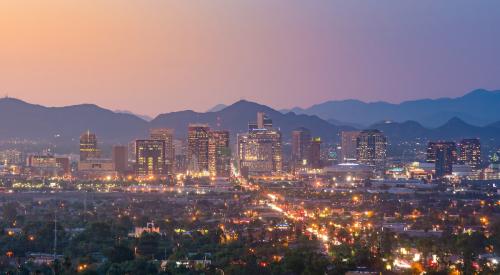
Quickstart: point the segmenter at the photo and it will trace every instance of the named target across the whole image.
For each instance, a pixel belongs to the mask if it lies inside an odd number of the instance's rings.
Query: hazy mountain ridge
[[[437,127],[454,117],[458,117],[468,123],[481,126],[487,125],[500,120],[500,91],[489,91],[482,89],[477,89],[461,97],[453,98],[426,99],[406,101],[399,104],[395,104],[384,102],[374,102],[368,103],[357,100],[349,100],[329,101],[314,105],[306,109],[298,108],[291,109],[293,112],[313,115],[317,115],[322,118],[328,120],[333,119],[347,125],[370,125],[378,121],[389,120],[401,122],[409,120],[416,121],[427,127]],[[290,110],[283,110],[284,113]]]
[[[137,138],[143,138],[148,136],[148,129],[155,127],[169,127],[175,129],[177,138],[185,138],[187,134],[187,128],[190,123],[205,123],[214,129],[225,129],[231,132],[233,140],[237,133],[247,132],[248,121],[256,121],[256,115],[258,111],[264,112],[272,118],[274,125],[282,131],[285,141],[289,140],[292,130],[302,126],[310,129],[314,136],[319,136],[326,141],[338,141],[339,131],[367,128],[378,128],[386,134],[391,142],[404,141],[410,141],[418,138],[425,139],[451,139],[456,140],[462,138],[477,137],[494,144],[500,144],[500,120],[485,126],[475,126],[465,122],[461,118],[454,117],[438,127],[427,127],[416,121],[394,122],[389,123],[385,122],[374,124],[368,127],[339,126],[324,120],[314,115],[296,114],[292,112],[284,114],[267,106],[245,100],[241,100],[218,111],[205,113],[188,110],[162,114],[148,122],[132,114],[117,113],[92,104],[84,104],[61,107],[46,107],[11,98],[2,98],[0,102],[0,138],[5,139],[20,138],[58,143],[77,144],[80,134],[88,129],[96,133],[100,141],[106,143],[120,143],[125,144]]]

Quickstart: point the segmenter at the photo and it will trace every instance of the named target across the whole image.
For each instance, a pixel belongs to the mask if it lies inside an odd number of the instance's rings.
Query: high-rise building
[[[211,176],[224,177],[230,177],[230,168],[231,155],[229,145],[229,131],[210,131],[209,134],[209,143],[208,147],[209,165],[209,171]]]
[[[341,134],[341,157],[340,161],[343,162],[347,162],[351,161],[356,160],[357,154],[357,138],[360,133],[360,131],[342,131]]]
[[[453,164],[457,163],[457,158],[458,160],[457,153],[457,148],[455,142],[447,141],[440,141],[436,142],[429,142],[427,148],[426,162],[431,163],[435,163],[437,158],[436,154],[438,149],[445,146],[451,149],[451,157]]]
[[[187,151],[188,171],[196,173],[208,171],[208,151],[209,133],[210,129],[207,125],[199,124],[190,124],[188,130],[188,144]]]
[[[127,171],[128,163],[128,146],[122,145],[114,145],[112,148],[112,161],[115,169],[119,174],[123,175]]]
[[[317,169],[322,168],[321,159],[321,139],[320,137],[316,137],[312,139],[309,152],[309,166],[314,169]]]
[[[451,175],[453,170],[453,164],[456,158],[456,150],[455,143],[451,142],[439,142],[434,144],[435,164],[435,174],[436,178],[441,178],[447,175]]]
[[[154,140],[164,140],[165,142],[165,158],[167,170],[169,174],[173,174],[175,158],[175,152],[173,142],[174,131],[173,129],[165,128],[152,128],[154,129],[150,129],[150,138]]]
[[[295,167],[305,166],[308,165],[308,161],[310,157],[311,138],[311,134],[309,129],[302,127],[299,128],[292,131],[292,165]]]
[[[258,121],[261,120],[260,124],[266,127],[251,130],[247,133],[238,135],[238,159],[240,171],[244,171],[250,175],[263,175],[280,174],[283,168],[281,142],[281,132],[271,127],[270,119],[268,117],[266,122],[262,119],[263,115],[258,115]]]
[[[387,152],[386,153],[387,140],[384,134],[378,130],[375,129],[371,130],[365,130],[360,132],[356,140],[357,161],[362,164],[375,165],[378,169],[382,169],[385,167],[385,163]]]
[[[163,176],[167,174],[164,157],[165,155],[165,140],[136,140],[136,168],[135,166],[137,176],[146,177],[144,176],[151,177]]]
[[[99,158],[100,158],[100,151],[98,147],[98,144],[97,139],[95,134],[90,132],[91,131],[86,131],[88,132],[83,133],[80,138],[80,161],[84,161],[88,159]]]
[[[470,166],[474,169],[476,169],[480,168],[481,164],[481,149],[480,140],[476,138],[472,138],[470,139],[464,139],[460,142],[459,146],[460,150],[460,156],[459,158],[460,162],[466,164]]]

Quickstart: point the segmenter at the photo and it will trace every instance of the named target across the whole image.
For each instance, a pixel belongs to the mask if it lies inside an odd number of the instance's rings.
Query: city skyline
[[[151,116],[159,113],[189,109],[204,111],[219,103],[229,104],[242,98],[267,104],[275,108],[307,107],[318,102],[351,98],[369,101],[399,102],[419,98],[456,97],[476,88],[497,89],[500,85],[497,77],[500,40],[498,25],[499,2],[492,2],[444,1],[439,3],[422,1],[412,3],[348,2],[289,1],[272,3],[215,1],[197,6],[186,2],[150,3],[124,3],[111,0],[100,3],[84,3],[59,1],[20,3],[5,1],[0,4],[1,31],[0,66],[0,93],[49,106],[61,106],[84,103],[94,103],[113,110],[122,109]]]

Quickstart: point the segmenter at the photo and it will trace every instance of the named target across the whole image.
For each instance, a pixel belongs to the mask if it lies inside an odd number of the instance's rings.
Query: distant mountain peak
[[[214,106],[206,111],[207,112],[217,112],[222,110],[228,106],[224,104],[218,104]]]

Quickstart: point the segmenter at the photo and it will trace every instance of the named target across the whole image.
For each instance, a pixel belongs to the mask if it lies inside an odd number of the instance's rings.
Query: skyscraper
[[[226,177],[230,176],[230,168],[231,155],[229,145],[229,131],[210,131],[209,134],[209,143],[208,147],[209,165],[209,171],[211,176]]]
[[[357,154],[357,138],[360,133],[360,131],[342,131],[341,134],[341,157],[340,161],[343,162],[347,162],[351,160],[356,160]]]
[[[165,140],[136,140],[136,168],[136,175],[142,177],[146,176],[150,177],[163,176],[167,173],[166,169],[164,155],[165,157]]]
[[[122,175],[127,171],[128,163],[128,146],[122,145],[116,145],[112,147],[112,159],[114,167],[117,172]]]
[[[98,144],[97,140],[96,135],[88,130],[88,131],[82,134],[80,138],[80,161],[84,161],[88,159],[96,158],[100,158],[100,151],[98,148]]]
[[[208,171],[208,155],[209,129],[208,125],[198,124],[190,124],[188,130],[188,146],[187,151],[188,171],[196,173]]]
[[[308,165],[308,161],[310,156],[311,136],[310,130],[303,127],[298,128],[292,131],[292,165],[295,167],[304,166]]]
[[[167,170],[169,174],[173,174],[173,171],[175,159],[175,152],[173,144],[174,129],[164,128],[152,128],[154,129],[150,129],[150,138],[154,140],[164,140],[165,142],[165,159]]]
[[[434,147],[435,159],[435,174],[436,178],[441,178],[447,175],[452,175],[453,164],[455,159],[456,150],[455,143],[451,142],[443,142],[441,143],[435,143]]]
[[[365,130],[360,132],[356,140],[357,161],[364,164],[373,165],[382,170],[385,166],[386,154],[386,150],[387,140],[384,134],[378,130],[374,129],[372,130]]]
[[[246,170],[251,175],[262,175],[281,174],[283,165],[282,161],[281,136],[281,132],[271,127],[270,119],[267,119],[267,122],[259,122],[269,128],[249,129],[248,133],[238,135],[238,158],[240,171]],[[258,121],[264,116],[258,114]]]
[[[314,169],[318,169],[322,167],[321,160],[321,139],[320,137],[316,137],[312,139],[309,152],[309,166]]]
[[[459,158],[460,162],[466,164],[470,166],[474,169],[476,169],[480,168],[481,164],[481,145],[479,139],[475,138],[470,138],[472,139],[464,139],[460,142],[459,146],[460,150],[460,156]]]
[[[455,142],[447,141],[440,141],[436,142],[429,142],[427,148],[426,162],[431,163],[435,163],[437,158],[437,153],[438,149],[445,146],[450,148],[451,152],[451,155],[452,163],[456,163],[458,158],[457,155],[457,148]]]

